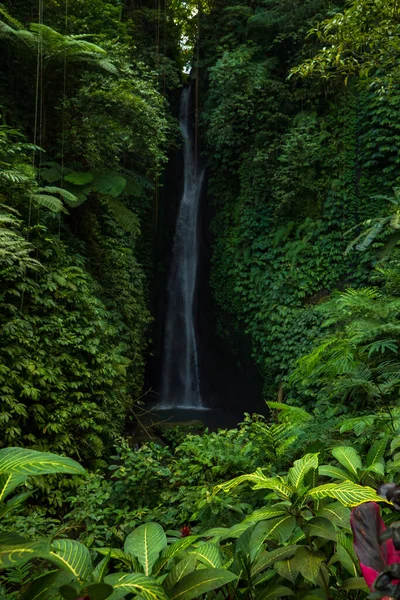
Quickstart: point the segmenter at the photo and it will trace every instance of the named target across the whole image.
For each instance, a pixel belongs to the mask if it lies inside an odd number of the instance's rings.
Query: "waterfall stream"
[[[197,346],[195,317],[194,313],[196,285],[199,257],[198,215],[204,171],[200,171],[194,148],[190,121],[191,87],[183,89],[181,99],[179,120],[183,139],[183,151],[184,185],[177,218],[168,284],[164,347],[162,370],[161,409],[178,408],[204,410],[200,390],[200,378]]]

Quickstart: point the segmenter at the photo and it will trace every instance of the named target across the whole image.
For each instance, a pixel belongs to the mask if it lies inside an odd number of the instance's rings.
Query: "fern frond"
[[[68,212],[63,205],[62,201],[57,197],[45,194],[36,193],[32,194],[32,198],[35,204],[39,207],[44,207],[57,214],[61,212],[68,213]]]
[[[63,188],[52,186],[45,186],[47,187],[38,188],[38,192],[42,192],[48,194],[57,194],[61,196],[63,200],[65,200],[69,206],[73,207],[78,204],[78,198],[74,194]]]
[[[18,184],[25,183],[30,181],[30,176],[25,173],[16,169],[0,169],[0,182],[6,184],[12,183],[13,184]]]
[[[291,422],[292,424],[301,423],[312,421],[314,417],[308,413],[303,409],[299,407],[293,406],[278,402],[270,401],[272,402],[267,401],[266,403],[271,410],[276,410],[283,414],[278,416],[278,418],[282,418]]]
[[[109,197],[106,201],[114,217],[121,227],[128,233],[136,235],[140,234],[140,223],[137,215],[130,210],[120,201],[115,198]]]

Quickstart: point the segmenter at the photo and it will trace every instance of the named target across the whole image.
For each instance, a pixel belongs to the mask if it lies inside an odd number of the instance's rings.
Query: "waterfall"
[[[202,184],[205,171],[200,172],[196,160],[190,124],[190,103],[191,87],[183,89],[181,99],[179,120],[183,139],[183,153],[184,185],[177,218],[167,292],[167,303],[162,371],[161,409],[172,408],[203,409],[200,388],[200,380],[194,310],[199,253],[198,216]]]

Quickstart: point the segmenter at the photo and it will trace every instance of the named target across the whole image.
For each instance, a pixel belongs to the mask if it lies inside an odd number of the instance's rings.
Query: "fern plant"
[[[99,172],[95,171],[81,172],[66,168],[62,169],[60,165],[54,162],[46,162],[41,172],[41,177],[50,183],[59,182],[63,187],[46,186],[43,191],[58,194],[71,206],[79,206],[87,200],[90,194],[98,194],[105,203],[120,226],[127,232],[138,235],[140,229],[138,216],[124,204],[122,197],[132,195],[132,184],[136,183],[131,176],[110,171]],[[65,211],[62,204],[51,198],[52,205],[55,212]]]
[[[360,251],[366,251],[375,241],[380,241],[383,246],[379,251],[380,257],[384,257],[392,252],[400,238],[400,188],[393,188],[394,196],[376,195],[370,199],[384,201],[392,205],[388,215],[367,220],[362,224],[365,228],[355,239],[351,241],[346,250],[346,254],[355,248]],[[350,229],[350,232],[360,228],[360,224]]]
[[[0,21],[0,40],[4,40],[18,45],[22,49],[27,49],[34,58],[38,52],[43,60],[43,67],[45,71],[53,62],[56,63],[65,60],[72,62],[83,62],[88,63],[103,69],[113,74],[117,74],[118,70],[112,62],[108,60],[106,51],[99,46],[91,42],[87,41],[83,35],[64,35],[41,23],[32,23],[29,30],[23,28],[14,20],[9,18],[8,14],[3,10],[3,15],[10,24],[5,21]]]
[[[0,267],[8,269],[12,268],[15,276],[25,274],[27,269],[34,271],[39,270],[42,266],[39,261],[32,257],[33,245],[27,241],[20,232],[21,226],[21,220],[18,218],[19,214],[16,210],[2,203],[0,205]]]
[[[400,299],[396,297],[386,297],[375,288],[349,289],[317,308],[325,318],[323,325],[326,328],[335,325],[337,329],[334,333],[326,334],[311,352],[300,359],[291,377],[291,382],[297,385],[318,386],[321,392],[340,399],[351,398],[363,405],[370,401],[380,404],[389,403],[397,397],[400,384],[400,366],[397,359],[397,354],[400,337]]]

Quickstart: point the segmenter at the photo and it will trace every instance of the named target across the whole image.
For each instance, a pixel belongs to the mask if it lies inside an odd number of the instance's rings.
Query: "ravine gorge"
[[[400,5],[394,0],[4,0],[0,12],[0,600],[279,600],[400,600],[400,544],[397,513],[400,507]]]

